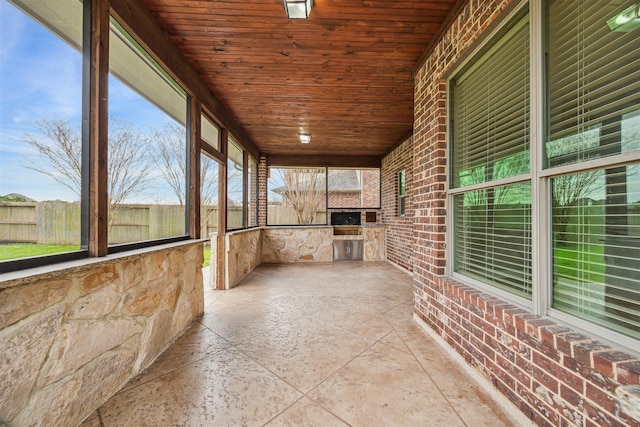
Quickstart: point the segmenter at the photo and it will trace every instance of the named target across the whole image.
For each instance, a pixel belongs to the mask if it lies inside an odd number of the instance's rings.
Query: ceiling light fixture
[[[306,144],[308,144],[309,143],[311,139],[311,135],[309,134],[299,134],[299,136],[301,143]]]
[[[284,0],[284,6],[287,13],[288,18],[293,19],[304,19],[308,18],[310,13],[313,6],[313,0]]]
[[[636,4],[626,9],[615,16],[607,20],[607,24],[612,31],[621,32],[627,33],[636,29],[640,27],[640,4]]]

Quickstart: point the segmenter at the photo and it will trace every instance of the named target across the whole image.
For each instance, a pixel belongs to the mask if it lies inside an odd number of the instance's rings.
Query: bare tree
[[[324,205],[326,198],[326,175],[324,169],[281,169],[281,173],[284,184],[284,188],[281,193],[283,197],[294,210],[299,224],[309,224],[313,223],[317,210]]]
[[[69,122],[59,119],[43,119],[33,125],[40,131],[39,135],[27,133],[22,140],[35,149],[38,153],[26,167],[48,176],[71,190],[80,198],[81,194],[82,164],[82,145],[79,129],[73,127]],[[116,119],[110,119],[108,164],[109,228],[113,225],[118,214],[121,204],[129,196],[144,189],[149,183],[148,172],[149,160],[146,155],[147,141],[139,131],[134,129],[132,124]]]
[[[185,129],[181,126],[174,124],[167,124],[161,129],[153,132],[153,144],[155,148],[154,162],[161,172],[163,177],[173,191],[177,198],[180,206],[184,206],[186,196],[185,191],[187,158],[186,133]]]
[[[82,148],[79,130],[72,127],[70,123],[59,119],[45,119],[33,125],[42,135],[25,134],[22,140],[37,150],[38,154],[26,167],[48,176],[69,189],[79,198],[81,194],[82,168]]]

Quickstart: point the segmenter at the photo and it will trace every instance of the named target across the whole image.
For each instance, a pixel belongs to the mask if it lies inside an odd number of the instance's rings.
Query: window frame
[[[406,169],[402,169],[397,172],[396,176],[397,188],[397,215],[402,217],[406,216]]]
[[[451,93],[452,81],[472,65],[497,39],[506,34],[514,23],[528,12],[530,29],[532,12],[531,7],[527,10],[528,0],[521,0],[506,13],[492,31],[485,35],[480,43],[460,63],[455,66],[447,77],[447,93],[446,102],[447,126],[446,141],[447,165],[450,171],[447,175],[445,185],[447,190],[446,205],[447,209],[446,222],[446,260],[445,275],[497,296],[527,310],[532,310],[536,303],[536,294],[538,290],[536,286],[534,255],[536,251],[535,241],[534,237],[536,233],[534,226],[533,167],[530,154],[530,167],[527,173],[465,186],[454,187],[452,160],[453,146],[451,127],[451,110],[452,98]],[[461,195],[475,191],[491,189],[515,184],[531,183],[532,189],[531,258],[532,271],[531,284],[531,299],[527,299],[454,271],[455,247],[455,196]],[[532,62],[530,57],[530,79],[529,120],[532,127],[532,111],[534,103],[533,87]],[[533,136],[530,131],[529,149],[533,150]],[[529,30],[530,48],[533,44]]]

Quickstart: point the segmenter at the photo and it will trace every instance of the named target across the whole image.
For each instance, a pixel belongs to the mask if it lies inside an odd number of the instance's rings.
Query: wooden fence
[[[30,243],[60,245],[77,245],[80,241],[80,204],[64,202],[0,202],[0,243]],[[132,205],[120,205],[117,217],[109,233],[109,242],[113,244],[143,241],[175,236],[183,234],[185,228],[183,207],[176,205]],[[298,219],[293,208],[270,206],[268,212],[270,224],[296,224]],[[202,212],[201,236],[206,238],[217,230],[217,206],[204,206]],[[228,213],[228,224],[242,224],[242,211],[240,207],[230,207]],[[323,210],[315,214],[317,223],[325,223],[327,213]]]

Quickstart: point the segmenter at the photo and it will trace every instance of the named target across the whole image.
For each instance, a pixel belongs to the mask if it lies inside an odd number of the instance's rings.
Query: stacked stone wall
[[[413,227],[415,246],[413,253],[413,269],[415,281],[415,313],[420,318],[525,414],[539,426],[640,426],[640,361],[637,354],[618,346],[607,344],[585,332],[580,332],[543,316],[538,316],[469,286],[444,277],[446,264],[445,254],[447,138],[447,78],[475,41],[484,35],[490,25],[497,21],[512,2],[507,0],[469,0],[464,5],[415,75],[415,110],[412,183]],[[393,246],[391,236],[389,246]]]
[[[124,385],[151,364],[204,310],[202,275],[203,250],[202,243],[188,243],[97,261],[82,261],[71,267],[52,269],[44,273],[0,281],[0,425],[17,426],[37,425],[50,426],[72,426],[78,424]]]

